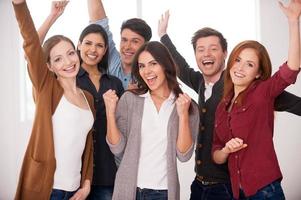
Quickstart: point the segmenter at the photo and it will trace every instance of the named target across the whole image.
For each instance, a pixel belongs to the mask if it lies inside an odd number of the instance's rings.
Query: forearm
[[[190,148],[193,143],[192,135],[191,132],[189,124],[189,115],[187,111],[187,114],[183,115],[184,116],[179,117],[179,129],[177,141],[177,148],[180,153],[186,153]]]
[[[106,17],[106,15],[104,7],[101,0],[88,0],[88,10],[90,22],[94,22],[98,20],[100,20]]]
[[[289,26],[289,44],[288,61],[288,65],[290,69],[295,70],[299,70],[300,66],[300,38],[299,23],[299,19],[290,19],[288,20]]]
[[[111,145],[115,145],[119,143],[121,139],[121,135],[119,129],[118,130],[115,118],[115,114],[110,114],[108,115],[107,116],[107,134],[106,136],[108,141]]]
[[[215,150],[213,154],[213,158],[214,162],[218,164],[222,164],[226,162],[228,158],[229,154],[230,153],[225,153],[223,149],[219,150]]]
[[[54,16],[50,14],[43,23],[38,30],[39,39],[41,44],[43,44],[44,41],[47,34],[51,27],[55,22],[57,20],[53,17]]]

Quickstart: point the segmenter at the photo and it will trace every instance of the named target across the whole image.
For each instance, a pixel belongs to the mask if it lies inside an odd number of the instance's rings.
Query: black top
[[[198,101],[200,112],[200,126],[195,153],[195,171],[197,175],[205,181],[211,181],[223,183],[230,182],[227,166],[227,163],[219,165],[214,163],[211,156],[212,141],[213,137],[216,108],[222,97],[223,91],[223,75],[221,75],[220,79],[214,84],[211,97],[205,102],[205,98],[204,94],[205,90],[205,82],[202,74],[198,71],[194,71],[194,69],[190,67],[186,61],[177,50],[167,34],[161,38],[161,42],[168,48],[179,69],[178,75],[181,81],[198,93]],[[301,98],[285,91],[276,98],[274,108],[278,111],[286,111],[301,116]]]
[[[122,86],[122,82],[116,77],[107,74],[103,71],[100,80],[100,86],[98,92],[90,79],[88,73],[81,67],[78,73],[77,78],[77,85],[82,89],[89,91],[93,95],[94,99],[94,104],[96,112],[96,118],[93,127],[93,139],[94,159],[93,178],[92,185],[109,186],[113,186],[117,169],[114,158],[114,156],[111,152],[106,142],[107,121],[106,116],[104,100],[102,95],[109,89],[115,90],[119,98],[124,90]]]

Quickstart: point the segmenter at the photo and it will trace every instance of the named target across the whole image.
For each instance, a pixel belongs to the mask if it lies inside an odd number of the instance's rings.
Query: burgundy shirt
[[[226,110],[231,102],[232,96],[227,97],[220,102],[216,111],[215,127],[212,152],[222,149],[229,140],[235,137],[241,138],[248,146],[244,149],[229,155],[228,159],[228,163],[233,193],[235,198],[239,198],[239,188],[242,188],[246,196],[250,196],[254,194],[260,189],[278,179],[281,179],[282,177],[275,151],[273,141],[274,113],[274,100],[286,87],[295,82],[299,71],[294,71],[289,69],[285,62],[272,77],[265,81],[255,81],[246,91],[244,99],[241,106],[234,104],[230,113]]]

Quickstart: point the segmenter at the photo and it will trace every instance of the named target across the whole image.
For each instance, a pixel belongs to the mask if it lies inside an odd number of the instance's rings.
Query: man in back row
[[[196,176],[191,185],[191,200],[228,200],[233,199],[227,164],[218,165],[214,163],[211,157],[212,140],[214,131],[215,113],[218,104],[222,98],[224,85],[223,78],[223,74],[225,66],[225,61],[227,57],[227,41],[221,33],[211,28],[203,28],[197,31],[192,38],[192,43],[197,64],[200,71],[194,71],[185,60],[178,51],[167,34],[167,30],[169,15],[168,10],[159,22],[158,33],[162,43],[168,48],[174,59],[179,69],[178,77],[188,86],[198,93],[198,102],[200,110],[200,123],[199,132],[196,144],[195,159],[195,168]],[[286,111],[301,116],[301,98],[287,92],[284,92],[276,98],[274,109],[277,111]]]
[[[140,47],[143,44],[151,39],[152,35],[152,31],[150,27],[144,20],[137,18],[132,18],[124,21],[121,27],[121,32],[120,49],[118,53],[114,42],[112,33],[109,28],[109,21],[106,15],[104,7],[101,0],[88,0],[88,7],[90,20],[91,23],[95,23],[101,25],[106,31],[108,35],[109,45],[109,73],[117,77],[122,81],[124,89],[135,87],[135,81],[132,80],[131,75],[131,69],[132,59],[136,52]]]

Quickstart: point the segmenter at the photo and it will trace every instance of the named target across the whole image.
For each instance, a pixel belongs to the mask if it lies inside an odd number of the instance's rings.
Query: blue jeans
[[[88,195],[87,200],[110,200],[112,199],[113,191],[113,186],[103,186],[91,185],[91,190],[89,196]]]
[[[245,200],[285,200],[285,197],[281,186],[280,181],[275,181],[270,184],[259,190],[256,194],[246,198],[242,190],[240,190],[240,198],[238,199]]]
[[[77,192],[75,191],[71,192],[57,189],[52,189],[51,196],[50,195],[50,200],[69,200],[69,198],[70,198]]]
[[[138,187],[137,186],[136,193],[136,200],[167,200],[168,198],[168,191],[166,190],[161,190],[145,189],[147,188],[142,189]]]
[[[228,184],[224,183],[220,183],[209,185],[203,185],[202,183],[195,179],[192,183],[191,186],[191,191],[190,200],[233,200],[233,197],[230,183]]]

